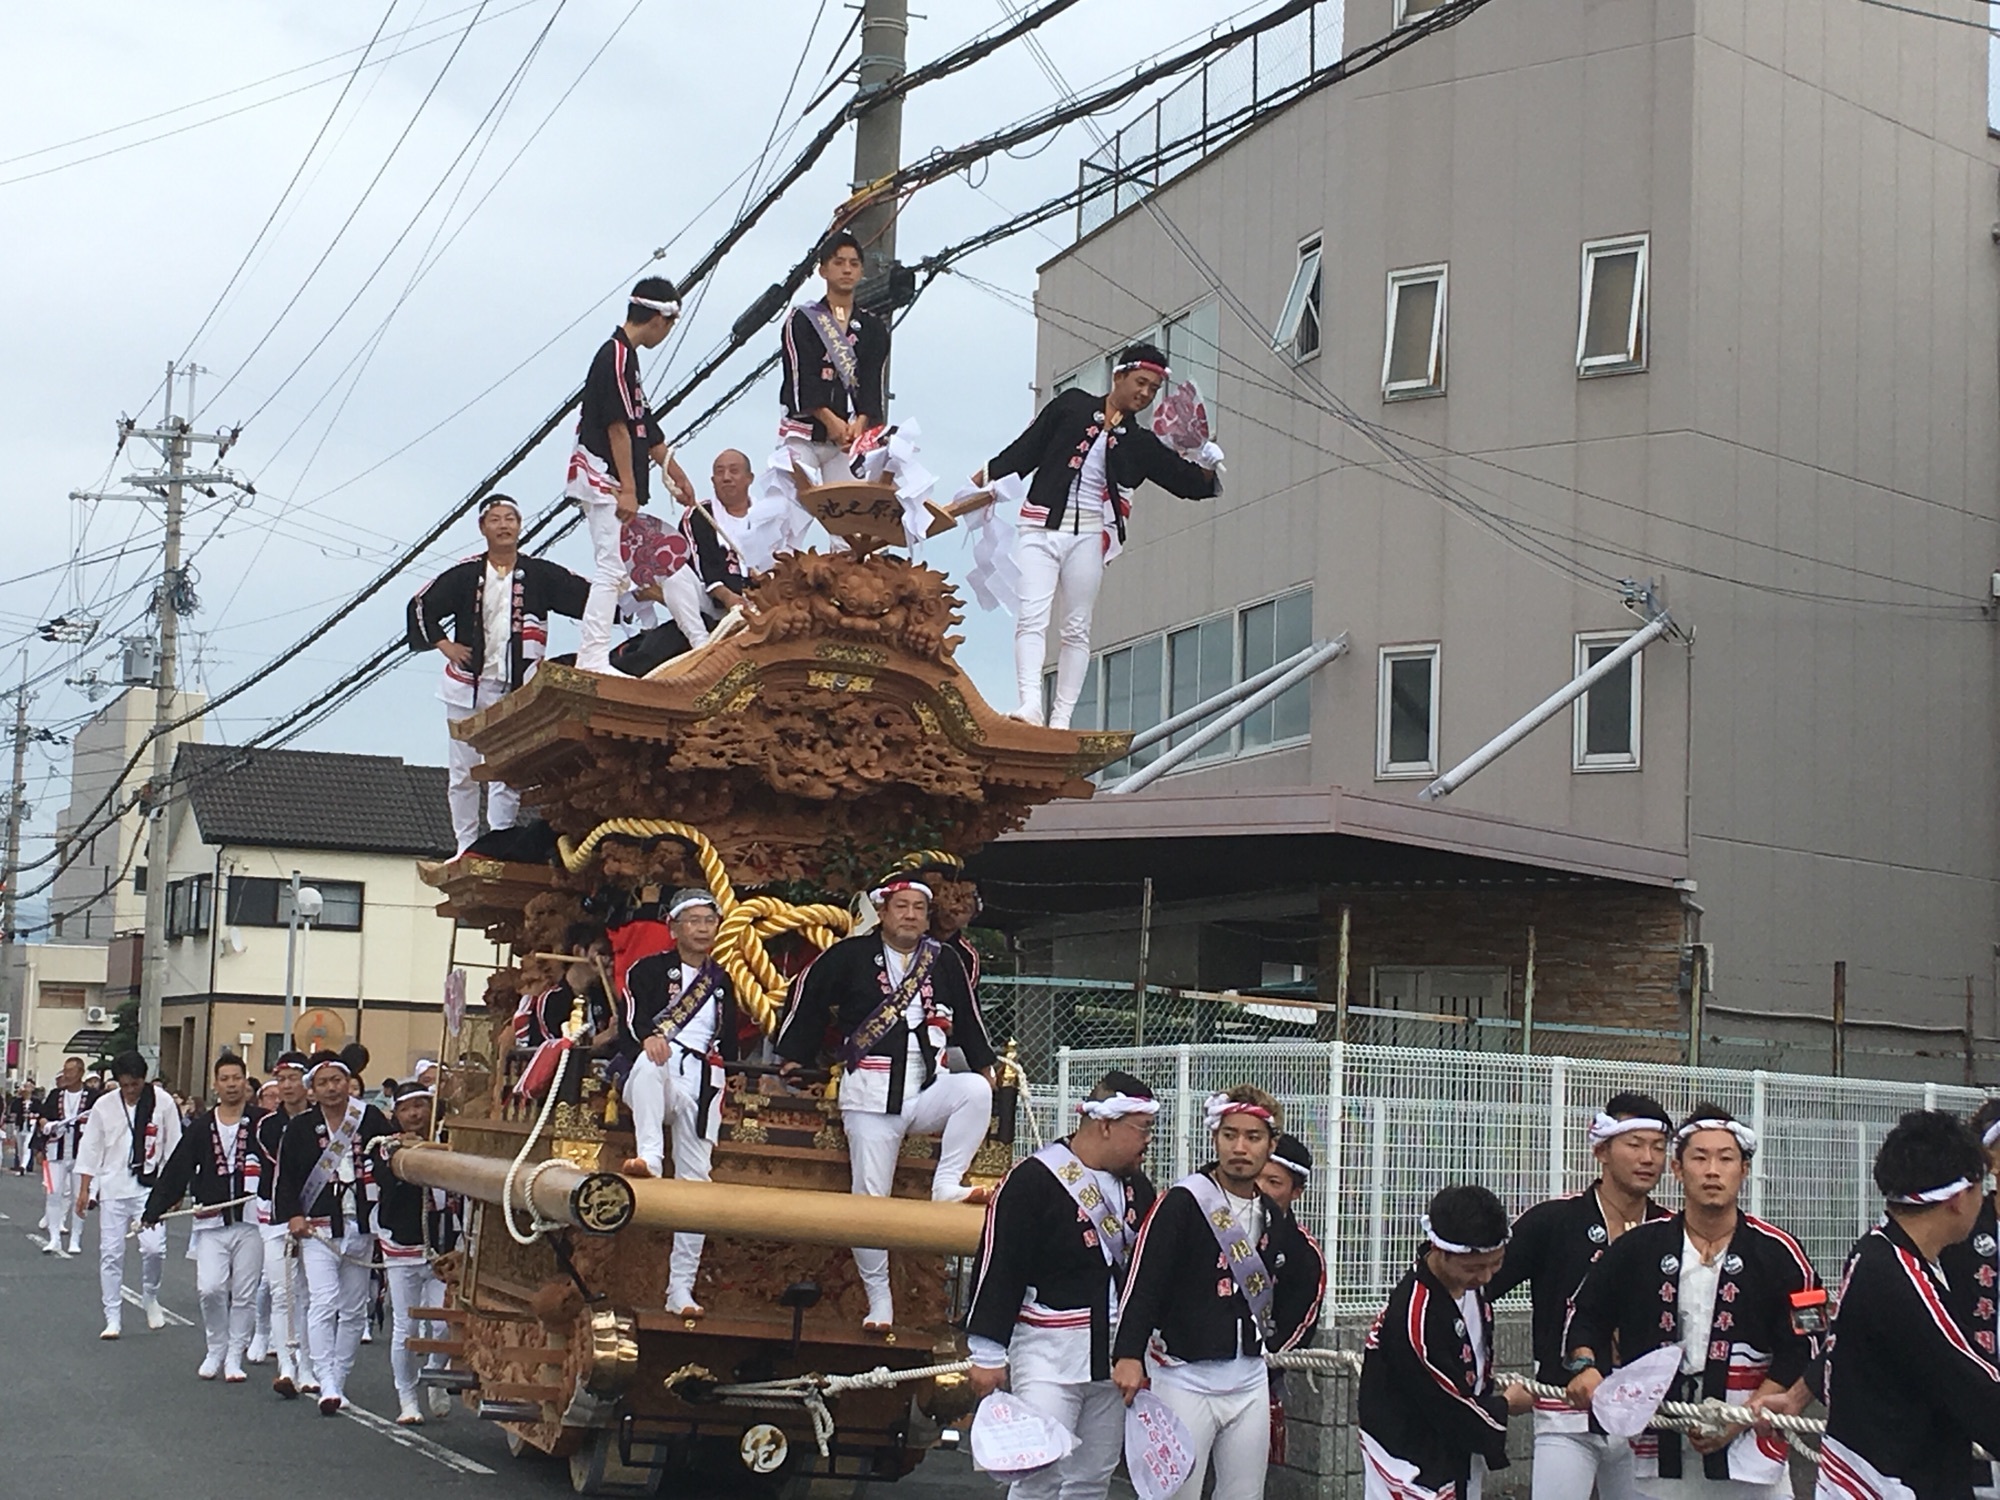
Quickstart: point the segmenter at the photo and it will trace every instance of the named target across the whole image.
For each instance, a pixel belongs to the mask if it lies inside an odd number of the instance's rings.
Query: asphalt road
[[[385,1332],[363,1350],[348,1391],[352,1405],[340,1418],[322,1418],[310,1401],[282,1401],[271,1392],[272,1363],[251,1368],[251,1381],[234,1387],[195,1378],[204,1349],[184,1228],[172,1226],[161,1302],[171,1315],[167,1328],[151,1332],[137,1306],[127,1307],[121,1341],[100,1341],[95,1214],[86,1230],[83,1255],[69,1259],[40,1252],[41,1183],[0,1171],[0,1366],[6,1376],[0,1403],[0,1500],[101,1500],[108,1495],[144,1496],[146,1500],[206,1500],[227,1492],[269,1493],[272,1485],[328,1496],[385,1495],[547,1497],[572,1494],[567,1463],[510,1456],[501,1429],[459,1406],[448,1420],[411,1431],[397,1427]],[[898,1484],[817,1489],[878,1500],[939,1500],[945,1496],[995,1500],[1002,1491],[958,1454],[934,1453],[914,1475]],[[670,1485],[662,1491],[678,1500],[742,1495],[742,1485]],[[127,1260],[127,1288],[136,1300],[139,1270],[135,1245]]]

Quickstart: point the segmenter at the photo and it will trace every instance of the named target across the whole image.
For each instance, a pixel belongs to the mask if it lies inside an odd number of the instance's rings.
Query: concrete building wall
[[[77,944],[13,944],[3,950],[10,964],[8,991],[22,998],[15,1036],[21,1042],[10,1074],[17,1079],[30,1079],[45,1086],[58,1072],[70,1037],[86,1028],[89,1011],[105,1004],[106,950],[101,946]]]
[[[1986,134],[1985,41],[1977,32],[1871,8],[1669,0],[1527,1],[1493,9],[1285,112],[1156,194],[1155,204],[1207,265],[1197,268],[1141,206],[1044,266],[1038,295],[1043,389],[1105,348],[1210,296],[1220,303],[1216,434],[1229,453],[1227,494],[1200,506],[1141,491],[1130,544],[1107,578],[1095,632],[1101,650],[1310,581],[1316,637],[1349,631],[1354,649],[1313,682],[1311,750],[1249,757],[1169,778],[1180,790],[1329,785],[1411,802],[1423,783],[1376,777],[1377,653],[1387,644],[1440,642],[1439,766],[1459,760],[1572,675],[1577,632],[1632,628],[1614,580],[1655,578],[1695,643],[1663,642],[1644,656],[1641,769],[1575,772],[1565,714],[1464,786],[1443,810],[1680,859],[1700,889],[1701,937],[1717,945],[1717,996],[1738,1005],[1823,1009],[1833,960],[1847,959],[1855,1013],[1957,1022],[1973,975],[1984,1029],[1993,1030],[2000,820],[1994,799],[1996,691],[1989,576],[2000,561],[2000,272],[1993,243],[1995,151]],[[1641,231],[1651,237],[1646,370],[1580,380],[1575,363],[1582,242]],[[1385,402],[1381,387],[1387,273],[1449,263],[1446,394]],[[1303,237],[1324,236],[1323,349],[1296,367],[1268,345]],[[1391,0],[1352,0],[1349,44],[1389,30]],[[1341,405],[1410,457],[1392,458],[1326,409]]]

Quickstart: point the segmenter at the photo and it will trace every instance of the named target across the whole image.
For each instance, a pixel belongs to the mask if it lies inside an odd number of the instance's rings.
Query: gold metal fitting
[[[594,1395],[609,1398],[618,1396],[627,1389],[636,1375],[639,1355],[637,1319],[629,1313],[617,1309],[599,1308],[589,1312],[586,1327],[587,1341],[582,1360],[582,1377],[585,1388]]]

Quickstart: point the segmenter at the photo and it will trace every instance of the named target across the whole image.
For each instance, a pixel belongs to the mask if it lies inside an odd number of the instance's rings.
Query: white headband
[[[1239,1113],[1248,1114],[1260,1119],[1275,1133],[1277,1126],[1270,1110],[1258,1105],[1231,1100],[1227,1094],[1219,1092],[1207,1097],[1204,1103],[1204,1121],[1206,1132],[1213,1134],[1228,1114]]]
[[[1991,1149],[1996,1143],[2000,1143],[2000,1119],[1996,1119],[1993,1123],[1988,1126],[1982,1136],[1982,1146]]]
[[[1756,1131],[1740,1122],[1710,1118],[1689,1121],[1676,1132],[1674,1139],[1677,1144],[1684,1143],[1695,1133],[1706,1130],[1728,1131],[1735,1139],[1746,1158],[1757,1150],[1758,1139]]]
[[[1163,380],[1171,378],[1171,371],[1168,366],[1151,360],[1135,360],[1116,365],[1112,372],[1114,376],[1135,369],[1148,369],[1157,371]]]
[[[1078,1113],[1089,1118],[1109,1121],[1132,1115],[1157,1116],[1160,1107],[1157,1099],[1136,1097],[1121,1092],[1101,1100],[1087,1099],[1075,1106]]]
[[[1624,1134],[1642,1130],[1659,1132],[1664,1136],[1671,1128],[1667,1122],[1653,1117],[1635,1116],[1616,1118],[1600,1110],[1595,1116],[1588,1131],[1589,1141],[1594,1145]]]
[[[1284,1167],[1299,1176],[1310,1179],[1311,1168],[1302,1164],[1284,1157],[1273,1154],[1268,1160]]]
[[[1962,1177],[1942,1186],[1910,1194],[1891,1195],[1886,1199],[1890,1204],[1905,1205],[1935,1204],[1945,1202],[1972,1188],[1974,1184],[1968,1179]]]
[[[629,303],[647,308],[666,317],[676,317],[681,310],[679,302],[658,300],[633,295],[628,298]]]
[[[878,906],[885,904],[889,896],[901,890],[913,890],[919,892],[929,901],[934,900],[934,894],[930,886],[921,881],[898,878],[886,882],[868,893],[869,901]]]
[[[669,920],[676,918],[685,911],[695,906],[706,906],[714,910],[719,914],[719,904],[713,896],[704,891],[689,891],[678,895],[669,907]]]
[[[412,1077],[414,1078],[419,1075],[427,1068],[434,1068],[438,1066],[436,1060],[426,1058],[418,1061],[413,1070]]]
[[[315,1075],[323,1069],[337,1069],[343,1074],[352,1077],[352,1070],[341,1060],[329,1058],[318,1063],[306,1070],[303,1076],[303,1081],[310,1083]]]
[[[1420,1228],[1426,1240],[1434,1247],[1447,1253],[1460,1254],[1487,1254],[1504,1248],[1510,1236],[1505,1231],[1497,1244],[1482,1247],[1470,1246],[1442,1239],[1434,1230],[1429,1215],[1425,1213],[1420,1220]]]

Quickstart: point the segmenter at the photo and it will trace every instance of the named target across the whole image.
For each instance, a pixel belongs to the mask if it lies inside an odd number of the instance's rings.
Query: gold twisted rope
[[[735,989],[739,1003],[767,1035],[776,1033],[788,983],[765,949],[764,939],[786,932],[799,932],[809,944],[822,951],[847,934],[853,919],[844,908],[827,904],[795,905],[770,894],[739,900],[719,852],[708,838],[691,825],[671,820],[623,818],[603,821],[577,844],[559,838],[558,851],[566,870],[573,874],[583,870],[606,837],[675,838],[692,847],[704,881],[722,916],[713,954]]]

